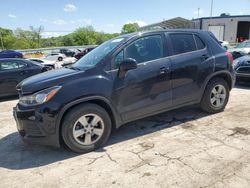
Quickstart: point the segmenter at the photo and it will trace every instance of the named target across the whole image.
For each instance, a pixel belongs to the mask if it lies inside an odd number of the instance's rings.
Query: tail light
[[[233,55],[229,52],[227,50],[226,54],[228,57],[231,63],[234,64],[234,60]]]

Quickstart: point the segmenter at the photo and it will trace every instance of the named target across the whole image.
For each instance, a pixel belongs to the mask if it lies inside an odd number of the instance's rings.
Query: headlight
[[[57,93],[61,88],[61,86],[56,86],[38,92],[32,95],[24,96],[20,97],[19,102],[20,104],[28,106],[37,105],[47,102],[57,94]]]
[[[233,68],[234,66],[234,68],[238,65],[239,61],[240,60],[235,59],[237,60],[234,60]]]

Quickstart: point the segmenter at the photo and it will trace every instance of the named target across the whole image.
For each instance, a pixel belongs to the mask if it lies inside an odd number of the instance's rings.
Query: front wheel
[[[111,121],[108,113],[101,107],[97,105],[93,104],[84,104],[74,108],[70,110],[63,122],[62,127],[62,136],[65,143],[70,149],[76,152],[80,153],[84,153],[92,151],[102,146],[106,143],[109,138],[111,131]]]
[[[204,93],[200,104],[202,109],[207,112],[212,113],[217,113],[223,111],[228,102],[229,96],[229,87],[227,82],[223,79],[219,78],[215,78],[210,81],[207,86]]]
[[[63,59],[64,58],[60,57],[59,56],[58,61],[63,61]]]

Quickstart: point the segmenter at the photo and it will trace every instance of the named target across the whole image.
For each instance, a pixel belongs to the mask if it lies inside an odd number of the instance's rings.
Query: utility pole
[[[200,16],[200,8],[198,8],[198,19]]]
[[[212,18],[213,14],[213,0],[211,0],[211,7],[210,14],[210,18]]]
[[[1,30],[0,32],[0,38],[2,50],[4,50],[3,40]]]

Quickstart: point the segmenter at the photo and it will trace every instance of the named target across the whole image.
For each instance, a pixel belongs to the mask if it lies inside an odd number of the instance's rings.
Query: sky
[[[44,26],[43,37],[57,36],[67,34],[80,27],[92,25],[96,31],[101,31],[111,33],[120,32],[123,25],[132,22],[136,22],[141,26],[158,22],[175,17],[181,17],[189,19],[196,18],[198,17],[198,7],[200,10],[200,17],[206,17],[210,15],[211,0],[128,0],[124,1],[114,0],[0,0],[0,27],[12,29],[20,28],[25,29],[29,29],[29,26],[33,26],[37,27],[41,25]],[[213,12],[213,16],[218,16],[222,13],[228,13],[232,15],[250,15],[250,0],[214,0]]]

